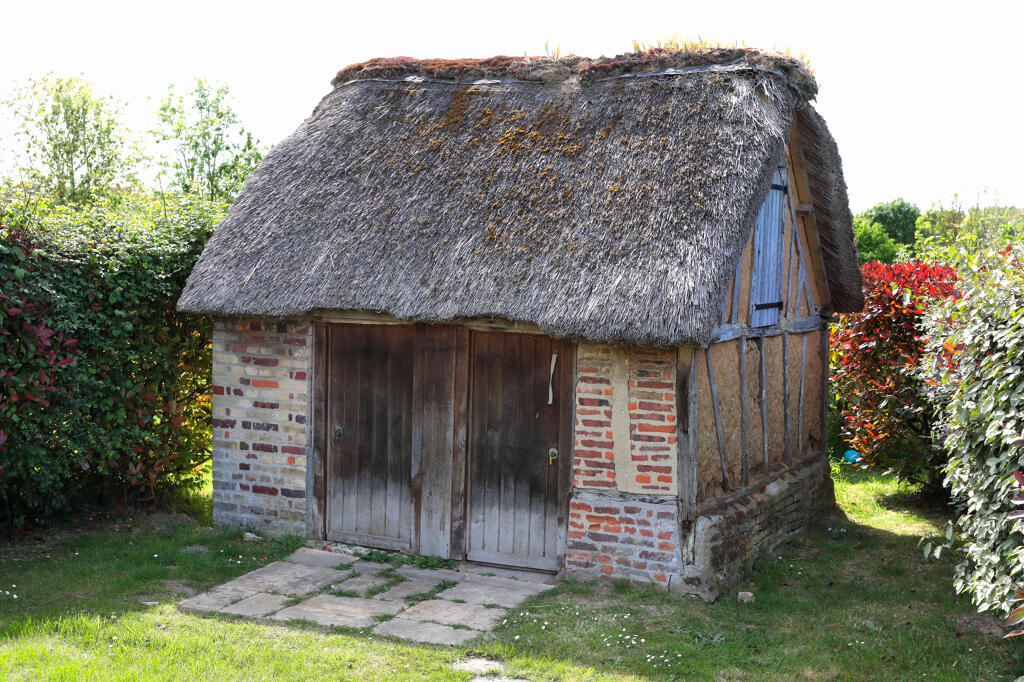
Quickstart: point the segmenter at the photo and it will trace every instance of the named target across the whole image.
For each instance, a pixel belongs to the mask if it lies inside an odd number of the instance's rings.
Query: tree
[[[859,215],[854,222],[854,232],[859,264],[876,261],[888,264],[893,262],[897,255],[897,246],[887,233],[883,226],[873,222],[867,222]]]
[[[20,121],[19,134],[25,139],[24,154],[27,167],[23,169],[27,177],[58,204],[87,202],[97,196],[109,193],[122,183],[130,180],[134,159],[130,153],[126,130],[117,122],[121,106],[114,98],[97,96],[89,83],[78,77],[63,77],[50,74],[20,88],[8,105]]]
[[[921,210],[915,205],[907,202],[900,197],[890,202],[877,204],[859,215],[866,223],[876,223],[882,226],[891,239],[897,244],[911,245],[915,238],[915,225]]]
[[[922,252],[930,248],[944,248],[954,246],[969,246],[980,249],[1005,243],[1024,231],[1024,211],[1012,206],[973,206],[965,212],[955,196],[950,208],[937,205],[924,212],[916,222],[916,250]]]
[[[161,126],[152,132],[158,141],[173,148],[173,152],[163,163],[165,169],[170,172],[175,186],[184,192],[198,195],[206,199],[231,201],[263,156],[258,141],[244,129],[229,102],[229,92],[226,86],[213,87],[204,79],[197,79],[190,93],[186,95],[176,95],[173,84],[169,87],[167,96],[162,100],[158,113]]]

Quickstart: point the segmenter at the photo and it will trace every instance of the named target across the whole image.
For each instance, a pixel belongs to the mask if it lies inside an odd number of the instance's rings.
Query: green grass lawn
[[[951,560],[924,562],[916,545],[921,534],[939,533],[946,521],[915,508],[913,491],[885,478],[845,469],[837,474],[836,489],[841,512],[747,573],[747,581],[712,604],[619,583],[571,581],[512,610],[506,623],[462,649],[421,646],[379,639],[362,631],[321,630],[184,614],[174,609],[175,588],[182,585],[202,590],[290,553],[301,542],[295,538],[266,543],[242,543],[239,534],[188,523],[167,529],[91,531],[0,549],[0,679],[108,680],[471,679],[471,674],[449,670],[452,662],[475,653],[506,662],[509,675],[536,680],[646,680],[650,679],[779,680],[1013,679],[1024,667],[1024,649],[1019,643],[979,634],[968,599],[957,599],[951,588]],[[756,603],[741,606],[734,596],[739,589],[754,591]],[[181,551],[196,544],[209,548],[204,552]]]

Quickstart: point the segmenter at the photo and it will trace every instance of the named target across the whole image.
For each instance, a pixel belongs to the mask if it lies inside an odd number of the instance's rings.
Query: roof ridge
[[[587,85],[598,80],[627,75],[669,75],[734,64],[783,74],[801,98],[807,101],[813,100],[817,92],[817,83],[808,66],[798,59],[788,55],[751,48],[727,48],[718,47],[697,51],[674,51],[658,48],[606,57],[588,58],[572,55],[559,58],[546,56],[524,57],[496,56],[483,59],[417,59],[409,57],[376,58],[347,66],[338,72],[332,82],[334,87],[356,80],[393,80],[416,75],[431,81],[471,82],[482,80],[500,80],[551,83],[579,77],[582,84]]]

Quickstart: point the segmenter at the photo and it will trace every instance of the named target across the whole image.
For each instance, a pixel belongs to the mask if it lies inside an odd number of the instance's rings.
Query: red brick
[[[251,385],[258,388],[279,388],[279,383],[274,380],[259,379],[255,379],[251,381]]]

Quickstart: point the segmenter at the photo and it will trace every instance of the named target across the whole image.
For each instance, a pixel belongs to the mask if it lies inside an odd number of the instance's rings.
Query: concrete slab
[[[401,601],[413,596],[429,592],[438,586],[440,581],[407,580],[392,587],[386,591],[374,595],[372,599],[381,599],[395,601]]]
[[[226,583],[222,587],[233,589],[241,589],[250,590],[250,594],[257,592],[271,592],[302,595],[319,589],[339,579],[339,572],[333,568],[316,567],[278,561],[267,565]]]
[[[436,581],[435,584],[442,581],[459,582],[465,577],[465,574],[458,571],[446,569],[423,569],[410,566],[403,566],[396,569],[397,573],[410,580]]]
[[[226,584],[208,591],[180,601],[177,605],[180,610],[192,612],[208,612],[217,611],[235,602],[253,595],[260,590],[252,588],[230,587]]]
[[[300,548],[284,560],[288,562],[309,566],[335,568],[340,565],[355,563],[357,558],[350,555],[307,548]]]
[[[486,631],[492,629],[499,618],[506,614],[504,609],[486,607],[471,603],[458,603],[437,599],[422,601],[411,607],[401,614],[404,619],[420,621],[430,621],[448,625],[463,625],[475,630]]]
[[[480,634],[475,630],[458,629],[445,625],[413,621],[399,617],[379,623],[373,630],[375,634],[394,637],[419,642],[454,646],[461,645]]]
[[[331,591],[348,591],[353,592],[361,597],[365,597],[368,591],[383,586],[389,582],[387,578],[382,577],[370,574],[365,574],[349,578],[343,581],[331,584]]]
[[[514,607],[529,597],[552,588],[552,586],[544,584],[473,575],[469,575],[457,585],[446,590],[437,595],[437,599],[452,600],[459,600],[474,604],[493,604],[504,607]]]
[[[284,607],[289,598],[284,595],[274,595],[260,592],[219,610],[220,613],[230,614],[251,617],[263,617]]]
[[[403,605],[393,602],[341,597],[326,595],[319,595],[299,604],[286,608],[272,616],[273,620],[281,621],[296,620],[306,620],[325,626],[340,626],[356,628],[368,627],[376,622],[375,616],[384,615],[393,615],[402,610]]]

